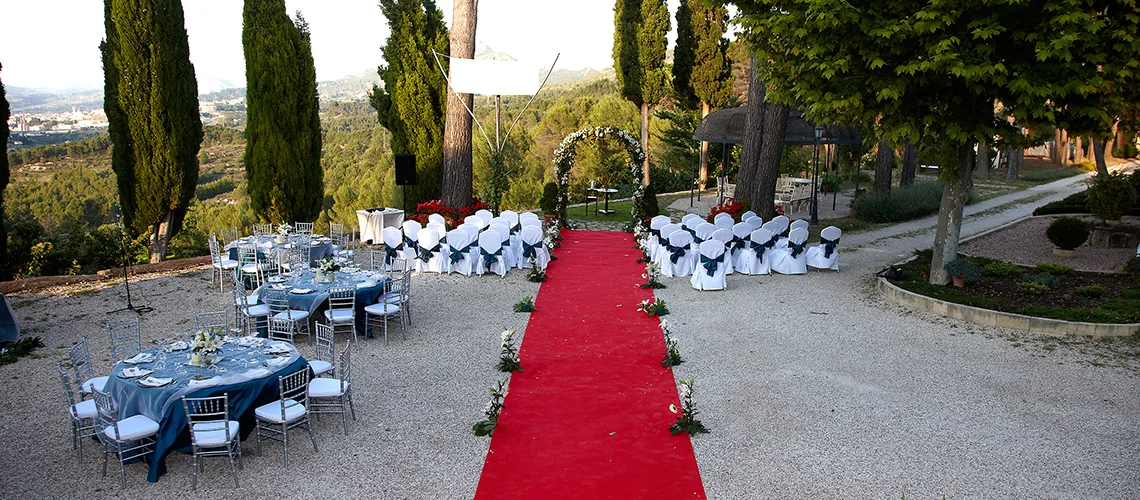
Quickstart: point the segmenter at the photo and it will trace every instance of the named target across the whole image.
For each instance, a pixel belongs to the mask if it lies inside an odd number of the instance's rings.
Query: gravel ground
[[[525,281],[525,272],[514,271],[505,278],[422,275],[413,279],[413,324],[405,341],[397,333],[386,347],[380,338],[360,342],[354,354],[353,381],[357,420],[345,437],[338,418],[322,418],[314,427],[320,452],[315,454],[302,434],[291,450],[291,468],[283,469],[280,444],[266,443],[263,457],[256,456],[256,440],[243,442],[244,470],[240,472],[241,489],[234,489],[225,461],[209,460],[199,483],[199,494],[215,497],[249,498],[249,494],[279,485],[298,491],[284,497],[365,496],[376,498],[468,498],[473,497],[489,440],[472,435],[470,426],[482,417],[481,409],[488,398],[487,388],[502,376],[496,370],[499,336],[504,325],[524,331],[527,315],[512,313],[512,304],[537,292],[538,285]],[[105,325],[108,321],[129,319],[133,314],[110,316],[104,313],[125,303],[122,286],[81,292],[78,288],[9,297],[26,335],[39,335],[46,345],[35,359],[28,358],[0,368],[0,427],[5,445],[0,452],[5,471],[0,477],[0,489],[6,498],[89,497],[113,495],[120,490],[114,463],[106,480],[101,477],[101,454],[94,444],[86,448],[83,465],[76,464],[56,365],[70,345],[87,335],[98,374],[106,374],[111,365]],[[142,328],[144,346],[173,332],[191,329],[193,312],[225,308],[229,298],[209,285],[209,270],[151,278],[131,286],[137,304],[149,302],[156,310],[144,316]],[[127,465],[128,492],[134,497],[190,497],[190,456],[175,452],[167,457],[168,473],[153,484],[145,482],[145,464]],[[312,355],[313,344],[300,344],[302,355]],[[338,347],[347,336],[338,335]]]
[[[1135,339],[1101,341],[1041,336],[972,324],[917,312],[881,300],[873,288],[873,273],[914,250],[932,244],[932,217],[873,232],[845,236],[840,248],[842,273],[810,273],[805,276],[730,276],[726,292],[697,292],[683,279],[668,279],[657,295],[667,302],[686,362],[676,369],[678,378],[696,376],[696,401],[710,432],[692,439],[709,498],[977,498],[1140,498],[1140,434],[1134,425],[1140,418],[1140,347]],[[966,236],[1023,216],[1039,204],[1062,198],[1080,186],[1072,179],[993,199],[967,209]],[[1020,205],[1016,200],[1040,195],[1046,199]]]
[[[1131,248],[1093,248],[1086,245],[1079,247],[1076,257],[1061,257],[1054,255],[1052,250],[1054,246],[1045,235],[1046,230],[1055,218],[1031,218],[974,239],[962,245],[961,251],[967,254],[1002,260],[1013,263],[1030,266],[1043,262],[1065,265],[1078,270],[1108,272],[1119,272],[1136,251]],[[1094,217],[1081,217],[1087,222],[1092,223],[1098,220]]]

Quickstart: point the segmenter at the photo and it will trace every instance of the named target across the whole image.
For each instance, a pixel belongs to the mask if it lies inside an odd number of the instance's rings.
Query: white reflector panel
[[[541,84],[539,78],[540,68],[520,61],[503,61],[450,58],[450,72],[451,86],[457,93],[464,94],[495,95],[533,95],[537,93]]]

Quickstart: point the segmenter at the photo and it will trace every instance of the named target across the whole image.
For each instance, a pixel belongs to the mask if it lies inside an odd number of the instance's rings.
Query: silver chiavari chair
[[[108,376],[95,376],[87,342],[84,336],[80,341],[67,350],[68,354],[73,370],[76,382],[80,384],[80,400],[90,394],[95,390],[103,390],[104,386],[108,380]]]
[[[293,226],[295,233],[299,234],[303,234],[310,235],[313,233],[314,223],[312,222],[296,222]]]
[[[235,226],[230,228],[225,228],[220,230],[221,243],[224,248],[233,242],[237,240],[239,235],[238,230]]]
[[[295,325],[289,319],[271,317],[268,321],[268,339],[275,341],[283,341],[294,345],[295,339]]]
[[[255,288],[260,287],[265,281],[267,265],[262,262],[256,243],[241,243],[238,247],[240,278],[247,281]]]
[[[201,312],[194,315],[196,330],[201,330],[211,328],[216,328],[224,334],[228,332],[228,312],[224,310],[220,311]]]
[[[268,305],[258,303],[258,294],[248,294],[242,280],[238,278],[235,271],[233,278],[233,300],[235,307],[235,327],[242,327],[247,335],[253,334],[266,325],[270,312]]]
[[[351,346],[346,345],[340,355],[337,373],[337,378],[323,378],[313,379],[308,386],[308,395],[310,399],[309,412],[316,415],[323,414],[341,414],[345,435],[348,435],[347,424],[347,413],[351,412],[353,421],[356,421],[354,408],[351,397],[351,359],[350,354]]]
[[[290,323],[294,334],[309,335],[308,323],[310,315],[308,311],[293,309],[288,305],[288,292],[285,290],[268,289],[265,293],[265,301],[269,308],[270,318],[286,320]]]
[[[190,431],[193,456],[192,465],[192,489],[196,490],[198,472],[203,469],[201,460],[206,457],[223,456],[228,457],[235,487],[239,486],[237,470],[241,465],[241,455],[239,429],[239,421],[229,420],[228,392],[221,396],[202,398],[181,398]]]
[[[101,391],[94,391],[94,399],[97,411],[97,429],[102,429],[102,432],[97,432],[97,436],[104,446],[104,457],[103,476],[106,477],[108,456],[113,453],[119,457],[122,487],[126,488],[125,475],[125,462],[153,453],[156,436],[159,430],[159,424],[144,415],[136,415],[120,420],[116,406],[110,395]]]
[[[314,358],[309,360],[309,365],[315,377],[320,377],[326,374],[335,374],[335,341],[332,325],[321,323],[316,323],[315,326],[316,331],[315,336],[316,349]]]
[[[406,338],[406,323],[403,313],[403,309],[400,305],[400,301],[396,300],[391,301],[385,300],[380,301],[364,308],[366,316],[366,328],[370,333],[373,324],[377,319],[382,320],[383,331],[386,345],[388,341],[388,327],[389,317],[396,317],[400,320],[402,337]],[[388,294],[398,296],[403,294],[405,283],[405,277],[403,273],[397,272],[393,272],[389,284],[389,290]]]
[[[68,411],[71,418],[73,437],[73,449],[77,451],[77,461],[81,466],[83,454],[83,443],[94,436],[95,423],[97,411],[94,400],[76,401],[75,387],[65,371],[61,361],[57,366],[68,406]]]
[[[230,260],[228,254],[223,254],[222,248],[214,234],[211,234],[209,238],[209,247],[211,254],[211,260],[212,280],[216,275],[219,285],[219,292],[224,291],[223,277],[230,271],[239,267],[238,261]]]
[[[308,392],[309,370],[300,370],[292,374],[279,377],[279,400],[259,407],[255,411],[257,426],[256,432],[257,436],[258,455],[261,455],[262,440],[268,439],[282,442],[284,449],[284,465],[288,467],[288,430],[300,427],[307,431],[314,447],[314,452],[318,451],[316,442],[311,429],[308,412],[309,402]]]
[[[328,308],[324,312],[326,322],[334,328],[334,331],[339,327],[351,333],[354,342],[357,338],[355,312],[356,289],[353,285],[348,287],[331,287],[328,291],[329,295],[328,302]]]
[[[382,245],[370,248],[370,256],[369,269],[372,271],[386,271],[385,259],[387,252],[386,248]]]
[[[112,362],[117,363],[122,360],[138,354],[141,350],[141,333],[139,325],[139,321],[137,319],[119,323],[113,323],[108,325],[108,331],[112,355]]]
[[[272,235],[274,230],[273,228],[273,224],[253,224],[252,228],[254,235],[259,237]]]

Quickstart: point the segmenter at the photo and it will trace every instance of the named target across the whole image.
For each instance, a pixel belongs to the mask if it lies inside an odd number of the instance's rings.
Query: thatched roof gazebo
[[[693,140],[727,144],[742,144],[747,124],[747,106],[723,109],[711,113],[702,120],[694,132]],[[803,113],[797,108],[791,108],[785,130],[784,145],[816,145],[814,129],[816,124],[803,118]],[[842,125],[825,125],[823,137],[819,140],[818,144],[859,144],[863,141],[858,127]]]

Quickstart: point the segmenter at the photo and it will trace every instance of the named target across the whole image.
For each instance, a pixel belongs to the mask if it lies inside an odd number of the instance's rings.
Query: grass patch
[[[851,234],[878,229],[887,225],[885,224],[869,222],[855,217],[845,217],[837,219],[821,220],[819,225],[809,227],[809,240],[813,240],[818,239],[822,229],[828,226],[835,226],[842,230],[844,236]]]
[[[593,204],[589,204],[589,212],[587,216],[587,206],[572,206],[567,208],[567,215],[569,219],[602,222],[628,223],[632,217],[632,202],[628,200],[622,201],[616,201],[610,200],[609,209],[615,212],[611,214],[596,213]],[[677,199],[688,197],[688,192],[668,195],[657,195],[659,214],[668,214],[668,206]],[[603,200],[599,205],[598,209],[604,209],[605,204]],[[707,193],[716,193],[711,191]]]
[[[1057,168],[1059,169],[1044,170],[1032,172],[1024,175],[1021,178],[1026,181],[1037,183],[1045,183],[1082,174],[1084,171],[1079,168]]]

